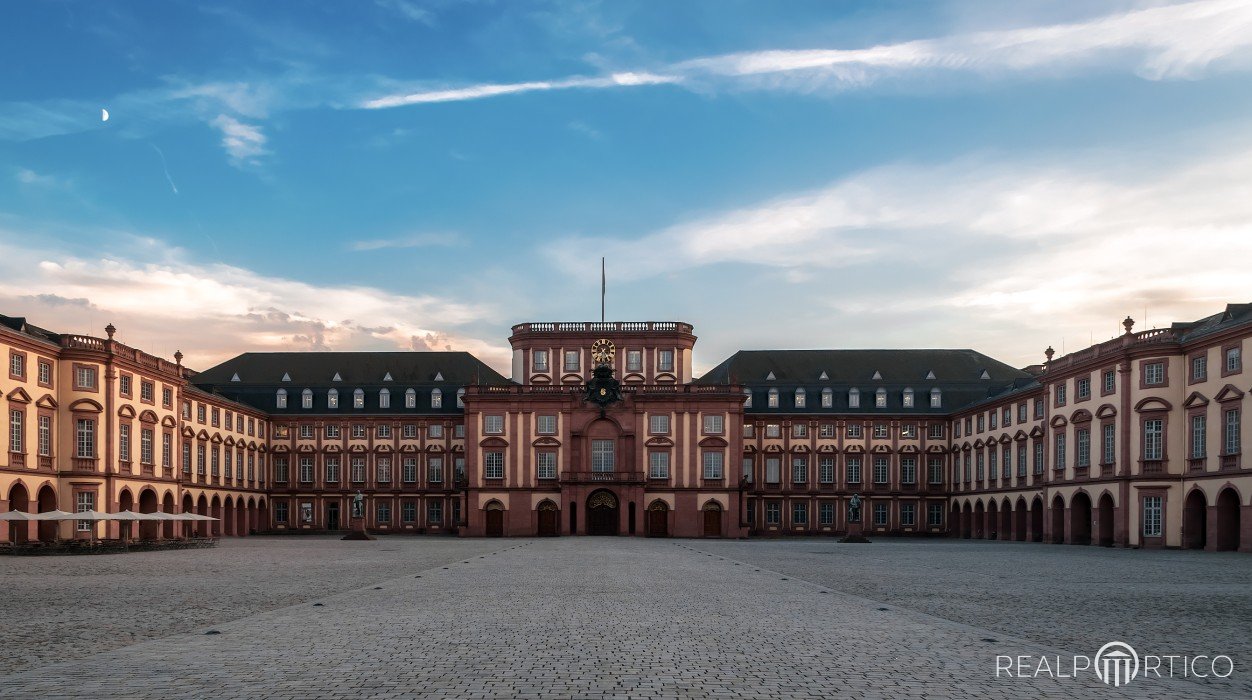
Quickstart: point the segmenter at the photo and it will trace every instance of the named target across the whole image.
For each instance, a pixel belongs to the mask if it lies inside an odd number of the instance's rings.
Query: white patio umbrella
[[[143,513],[127,510],[112,514],[113,517],[109,518],[115,520],[130,520],[143,521],[166,520],[155,513]]]
[[[77,519],[76,514],[67,512],[60,510],[52,510],[35,514],[32,520],[45,521],[56,521]]]
[[[0,513],[0,521],[33,521],[38,520],[35,514],[28,513],[21,511],[9,511],[4,513]]]
[[[187,516],[188,520],[203,521],[216,521],[220,519],[218,518],[192,513],[185,513],[181,515]]]

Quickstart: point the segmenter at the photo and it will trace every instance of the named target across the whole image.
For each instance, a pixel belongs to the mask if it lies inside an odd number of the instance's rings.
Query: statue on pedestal
[[[859,523],[861,520],[861,499],[859,494],[853,494],[849,503],[849,522],[854,522]]]
[[[362,493],[359,489],[353,499],[352,512],[352,518],[364,518],[364,498]]]

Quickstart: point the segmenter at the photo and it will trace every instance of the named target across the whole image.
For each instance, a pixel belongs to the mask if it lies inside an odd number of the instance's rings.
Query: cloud
[[[427,247],[451,247],[461,243],[460,234],[454,233],[422,233],[391,239],[358,240],[351,243],[349,249],[355,251],[372,251],[386,249],[397,249]]]
[[[246,124],[226,114],[220,114],[209,123],[222,133],[222,144],[228,154],[233,165],[240,167],[259,164],[261,157],[270,154],[265,148],[267,138],[259,126]]]
[[[435,27],[435,17],[434,13],[408,0],[375,0],[378,6],[396,13],[408,20],[431,27]]]
[[[762,50],[696,58],[671,64],[655,71],[621,72],[601,77],[584,77],[502,84],[487,84],[386,95],[365,101],[359,106],[374,109],[426,103],[470,100],[542,90],[612,88],[682,83],[698,90],[725,84],[736,88],[777,89],[804,92],[863,88],[886,79],[923,78],[939,75],[974,75],[990,78],[1035,73],[1051,75],[1089,69],[1128,70],[1148,80],[1191,79],[1213,70],[1247,70],[1252,64],[1252,5],[1243,0],[1207,0],[1137,9],[1078,22],[976,32],[850,49],[834,48]]]
[[[593,140],[601,140],[603,136],[602,132],[586,123],[580,120],[573,120],[566,125],[571,130]]]
[[[118,325],[120,339],[142,349],[167,355],[180,348],[187,356],[186,365],[202,368],[247,350],[316,349],[351,350],[429,348],[467,350],[500,368],[508,369],[509,349],[457,331],[460,327],[497,316],[496,308],[429,294],[402,295],[367,286],[316,286],[228,265],[187,261],[183,252],[152,239],[139,239],[125,255],[76,255],[59,249],[32,247],[30,234],[0,230],[0,302],[6,314],[25,315],[38,325],[60,331],[98,334],[109,321]]]
[[[56,187],[63,186],[65,183],[57,177],[51,175],[41,174],[29,169],[23,168],[19,168],[16,173],[15,178],[20,184],[41,187]]]

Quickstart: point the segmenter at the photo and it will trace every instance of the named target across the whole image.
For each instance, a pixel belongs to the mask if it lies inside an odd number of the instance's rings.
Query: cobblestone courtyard
[[[482,540],[387,538],[372,542],[343,542],[326,538],[253,538],[225,541],[218,549],[91,557],[0,559],[0,697],[251,697],[255,698],[476,697],[1250,697],[1252,689],[1246,667],[1252,650],[1252,556],[950,541],[884,541],[865,546],[821,540],[747,541],[606,539]],[[1088,655],[1115,638],[1145,653],[1225,653],[1235,658],[1235,674],[1222,683],[1141,679],[1120,690],[1084,679],[995,679],[995,654]]]

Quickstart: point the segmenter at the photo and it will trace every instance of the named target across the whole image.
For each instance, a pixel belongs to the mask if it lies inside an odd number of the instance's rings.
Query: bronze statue
[[[859,494],[853,494],[849,503],[849,522],[860,522],[861,516],[860,512],[861,508],[861,499]]]

